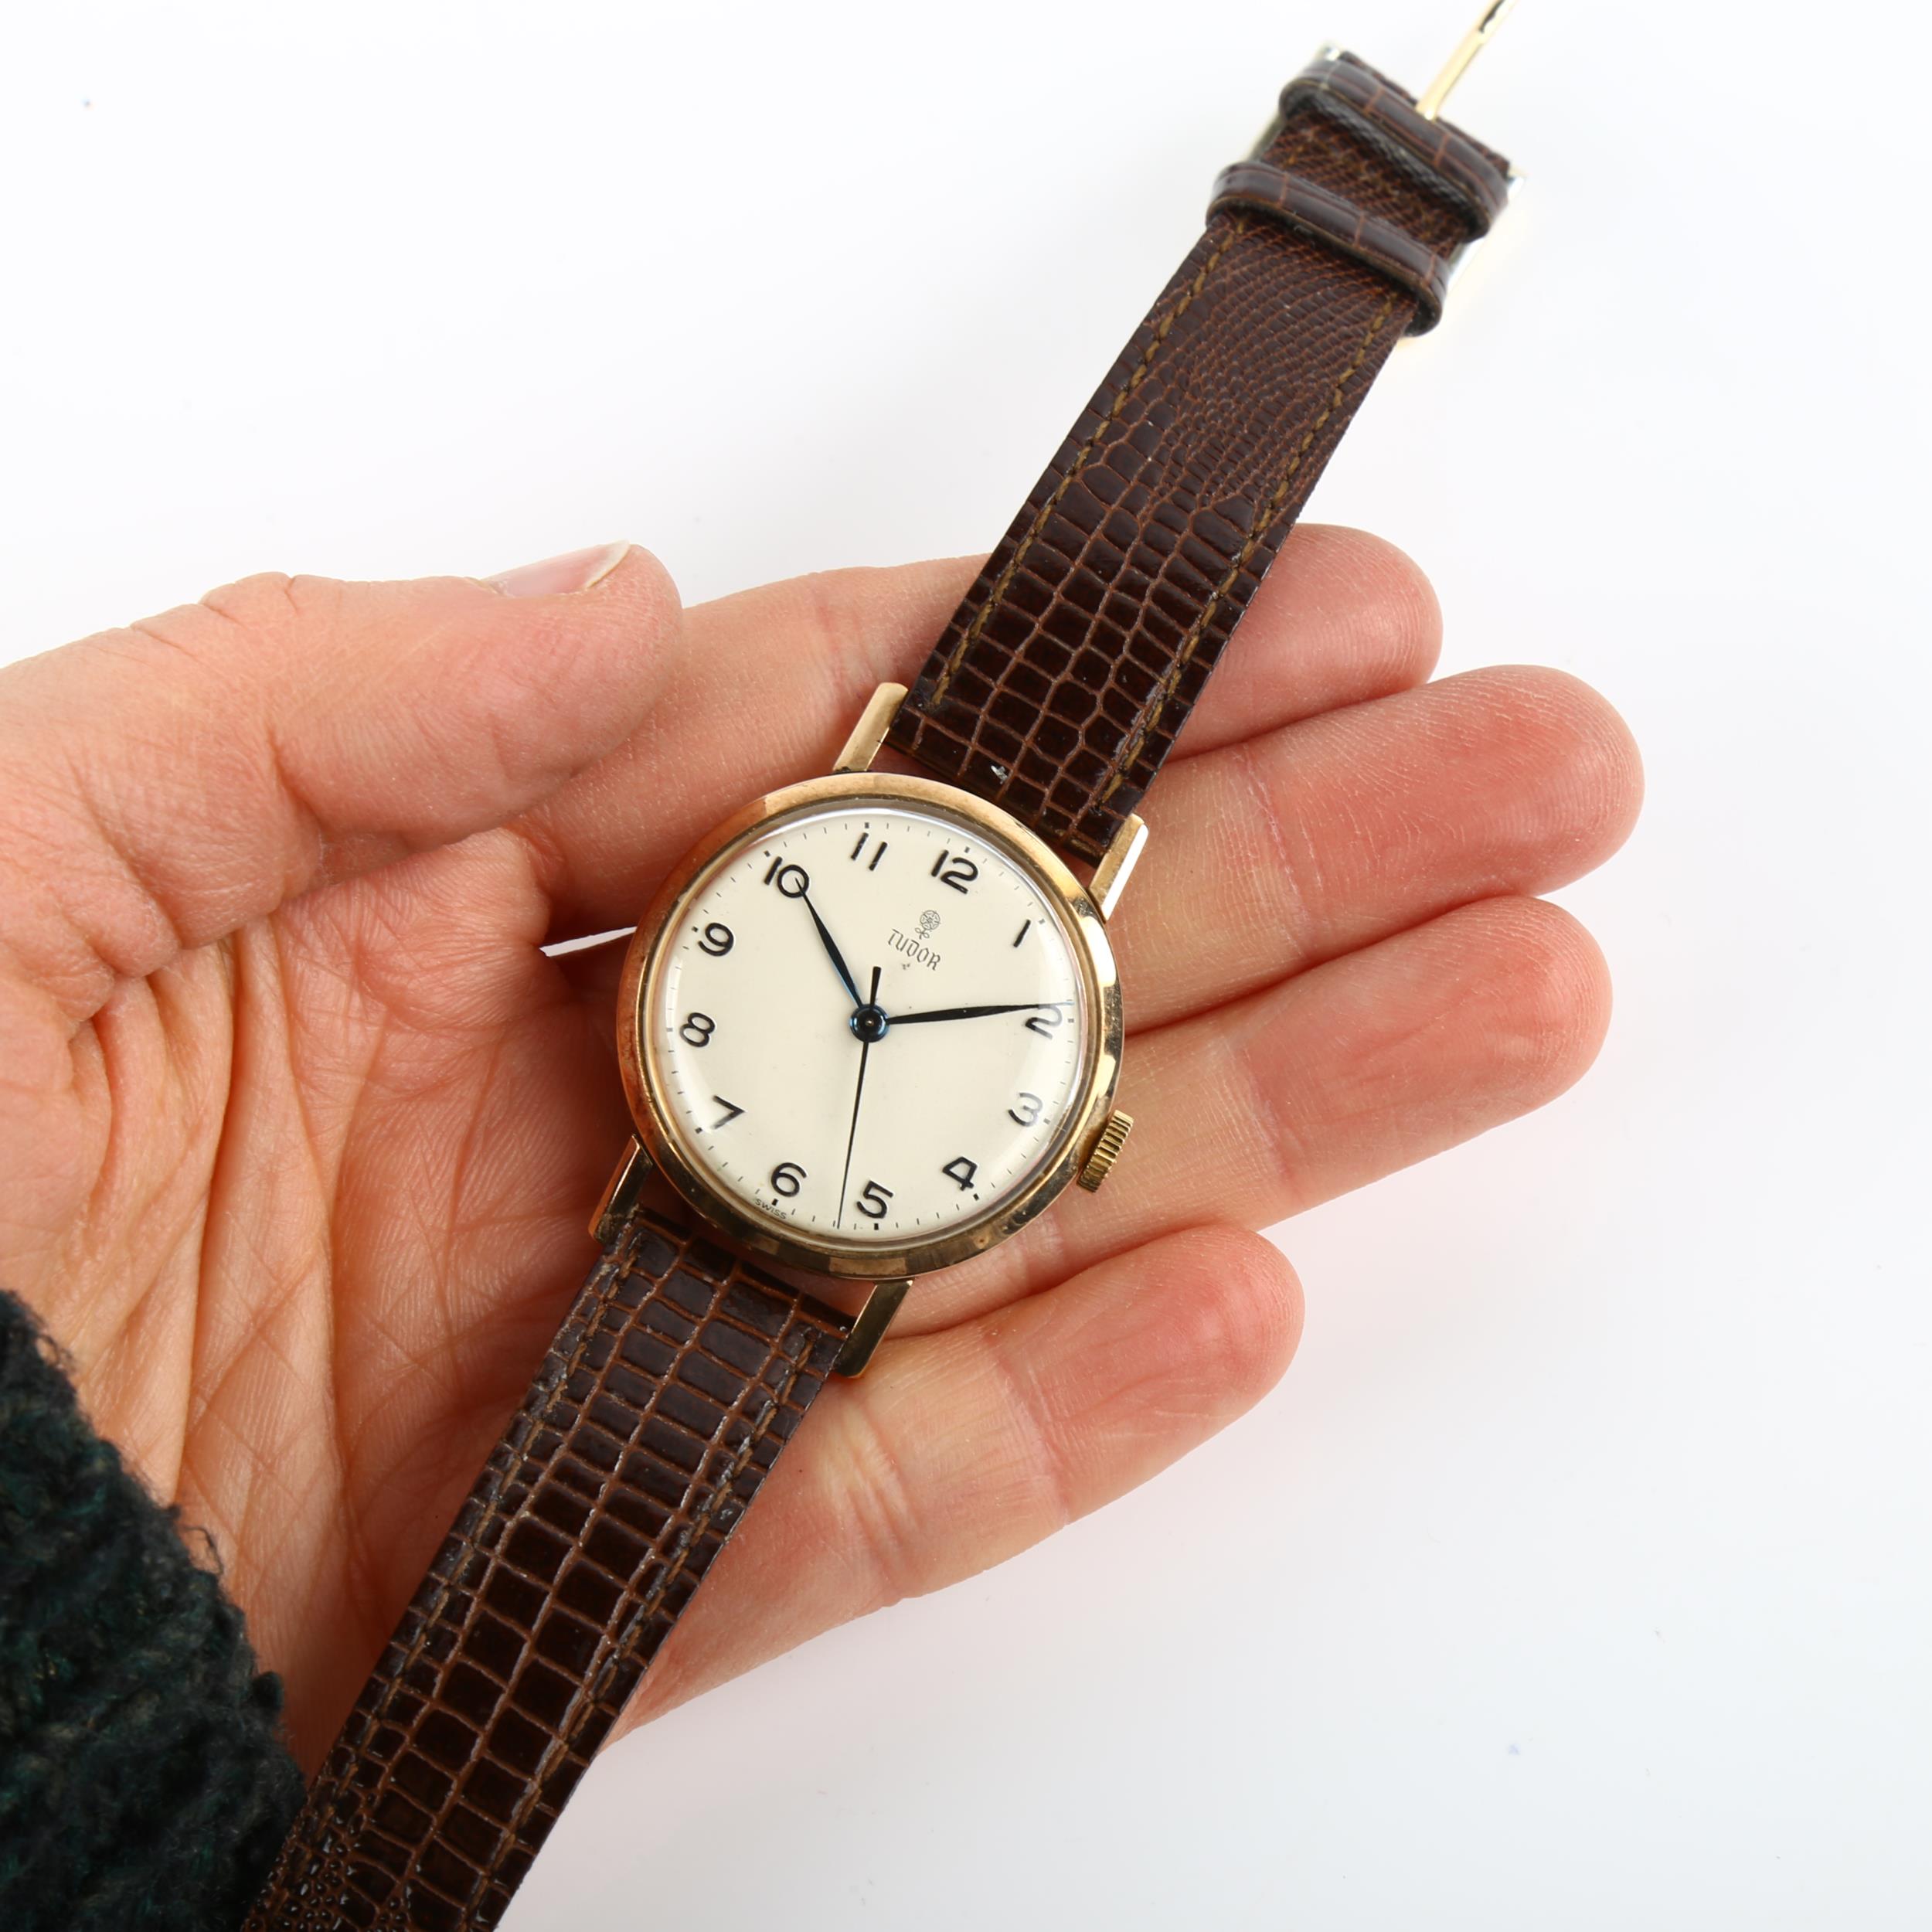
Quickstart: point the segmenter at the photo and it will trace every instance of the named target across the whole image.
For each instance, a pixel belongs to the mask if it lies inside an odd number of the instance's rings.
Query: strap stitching
[[[697,1547],[700,1534],[730,1492],[730,1486],[781,1413],[809,1362],[813,1342],[808,1325],[801,1321],[805,1338],[798,1356],[791,1360],[791,1371],[717,1481],[712,1494],[689,1522],[682,1549],[628,1621],[626,1630],[634,1631],[655,1612]],[[503,1862],[518,1843],[518,1835],[542,1794],[543,1781],[560,1749],[567,1755],[574,1751],[577,1738],[594,1714],[604,1709],[596,1693],[586,1696],[566,1733],[550,1738],[525,1786],[510,1818],[505,1823],[497,1850],[481,1877],[481,1889],[494,1883]],[[606,1673],[614,1670],[629,1654],[627,1648],[615,1646],[602,1668]],[[774,1354],[784,1355],[784,1334],[774,1342]]]
[[[638,1274],[634,1244],[617,1265],[614,1253],[593,1274],[609,1268],[596,1308],[587,1314],[583,1331],[560,1373],[548,1386],[544,1407],[523,1411],[498,1448],[510,1451],[486,1509],[467,1542],[470,1549],[481,1548],[483,1536],[503,1515],[502,1501],[509,1475],[525,1458],[531,1437],[547,1412],[549,1399],[582,1368],[614,1287]],[[811,1323],[807,1320],[805,1346],[777,1396],[727,1469],[714,1494],[692,1521],[682,1552],[655,1588],[648,1607],[653,1610],[682,1570],[696,1545],[696,1533],[716,1511],[736,1475],[787,1400],[811,1355]],[[382,1696],[360,1729],[354,1750],[359,1756],[378,1726],[387,1719],[407,1673],[420,1659],[449,1602],[458,1564],[444,1577],[400,1664],[385,1684]],[[372,1787],[357,1794],[338,1776],[332,1782],[336,1792],[354,1795],[357,1816],[363,1818],[392,1783],[394,1760],[384,1764]],[[494,1879],[538,1792],[532,1783],[484,1877],[486,1884]],[[315,1804],[322,1782],[319,1779],[306,1809],[318,1826],[325,1825],[335,1807]],[[572,1738],[594,1706],[587,1704],[571,1730]],[[557,1740],[546,1750],[546,1764]]]
[[[1156,335],[1143,354],[1140,364],[1115,400],[1107,417],[1077,454],[1067,474],[1056,487],[1022,537],[1018,548],[936,679],[930,700],[920,709],[927,713],[940,702],[966,651],[977,641],[1039,538],[1050,514],[1097,450],[1100,439],[1115,422],[1150,371],[1155,355],[1178,321],[1202,291],[1208,276],[1253,223],[1236,216],[1233,232],[1218,246],[1173,310],[1155,325]],[[1282,156],[1279,165],[1285,168],[1312,146],[1322,124],[1312,115],[1301,130],[1300,140]],[[971,743],[962,756],[971,756]]]
[[[549,1397],[581,1368],[590,1344],[598,1331],[598,1318],[607,1306],[608,1290],[634,1274],[634,1243],[631,1252],[607,1278],[596,1309],[587,1315],[583,1331],[560,1374],[546,1392],[545,1405],[523,1410],[499,1447],[510,1450],[487,1506],[467,1543],[468,1548],[481,1548],[483,1535],[502,1515],[502,1502],[512,1472],[523,1460],[531,1438],[547,1408]],[[449,1601],[460,1560],[440,1581],[439,1588],[395,1672],[387,1679],[381,1698],[369,1714],[353,1749],[359,1757],[375,1730],[386,1719],[406,1675],[420,1658]],[[396,1760],[385,1762],[372,1787],[357,1795],[358,1816],[365,1818],[391,1784]],[[315,1814],[319,1821],[325,1808],[315,1807]],[[350,1789],[338,1777],[337,1790]]]
[[[965,654],[978,639],[1036,543],[1051,514],[1096,454],[1102,438],[1116,423],[1151,371],[1156,357],[1175,325],[1201,293],[1208,277],[1250,224],[1238,216],[1233,232],[1217,246],[1173,309],[1155,325],[1155,334],[1129,379],[1117,393],[1107,415],[1079,451],[1033,519],[1010,560],[935,680],[929,706],[938,705]]]
[[[1158,722],[1219,605],[1280,515],[1294,477],[1318,433],[1342,402],[1345,390],[1393,309],[1397,296],[1392,291],[1386,297],[1351,359],[1338,379],[1328,403],[1304,434],[1261,515],[1190,629],[1157,688],[1155,702],[1133,734],[1108,761],[1113,774],[1094,800],[1092,809],[1103,808],[1124,781],[1128,770]]]

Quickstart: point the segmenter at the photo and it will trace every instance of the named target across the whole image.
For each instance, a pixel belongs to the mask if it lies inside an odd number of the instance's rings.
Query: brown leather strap
[[[1202,236],[1114,366],[949,624],[893,722],[888,741],[937,775],[992,798],[1065,849],[1097,859],[1139,804],[1240,616],[1383,362],[1446,277],[1453,257],[1488,227],[1507,196],[1507,164],[1456,129],[1422,119],[1406,94],[1351,55],[1318,60],[1283,92],[1281,117],[1257,158],[1275,196],[1219,196]]]
[[[495,1925],[579,1778],[831,1369],[851,1321],[775,1281],[668,1215],[637,1209],[580,1292],[517,1416],[485,1469],[325,1761],[247,1925],[248,1932],[333,1932],[345,1927],[445,1932]]]

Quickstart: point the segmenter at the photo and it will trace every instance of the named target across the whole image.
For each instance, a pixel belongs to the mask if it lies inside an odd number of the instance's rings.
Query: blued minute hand
[[[1045,1010],[1069,1003],[1063,1002],[1038,1002],[968,1006],[890,1015],[890,1024],[895,1027],[907,1024],[959,1020],[1017,1012]]]
[[[852,975],[828,929],[812,905],[808,896],[801,894],[825,949],[845,991],[856,1008],[863,1004]]]

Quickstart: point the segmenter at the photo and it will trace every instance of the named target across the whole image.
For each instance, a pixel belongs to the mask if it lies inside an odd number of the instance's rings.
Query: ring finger
[[[921,1284],[900,1318],[906,1333],[940,1327],[1041,1289],[1123,1250],[1175,1230],[1216,1222],[1263,1228],[1531,1111],[1561,1093],[1588,1068],[1607,1022],[1610,992],[1602,957],[1587,934],[1562,910],[1538,900],[1498,897],[1468,906],[1208,1013],[1142,1035],[1129,1057],[1121,1099],[1135,1118],[1134,1133],[1104,1191],[1091,1196],[1070,1190],[1054,1209],[988,1255]]]

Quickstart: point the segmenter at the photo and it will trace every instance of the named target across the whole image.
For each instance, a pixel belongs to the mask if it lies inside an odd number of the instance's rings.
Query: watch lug
[[[1090,891],[1103,920],[1110,920],[1121,899],[1128,880],[1145,849],[1148,838],[1147,827],[1138,815],[1126,817],[1100,861],[1093,876]]]
[[[866,1370],[911,1284],[908,1280],[878,1282],[869,1294],[842,1352],[833,1365],[833,1373],[846,1378],[856,1377]]]
[[[644,1184],[650,1175],[651,1162],[635,1135],[631,1137],[589,1223],[590,1233],[600,1247],[608,1247],[616,1241],[624,1220],[638,1205]]]
[[[907,696],[907,687],[894,683],[882,683],[876,689],[833,765],[833,774],[862,773],[869,770],[884,740],[894,716]]]

